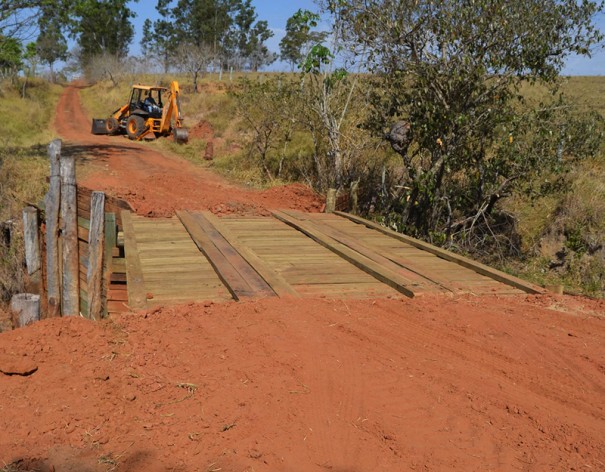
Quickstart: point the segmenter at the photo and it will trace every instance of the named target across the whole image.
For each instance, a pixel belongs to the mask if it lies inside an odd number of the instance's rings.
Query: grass
[[[46,178],[48,174],[48,160],[46,156],[46,146],[53,137],[51,124],[57,102],[62,90],[61,86],[49,84],[41,80],[31,80],[25,99],[21,97],[20,90],[9,82],[0,83],[0,115],[6,117],[0,124],[0,222],[11,220],[13,224],[12,242],[10,248],[0,243],[0,303],[8,301],[9,297],[23,288],[22,268],[23,262],[23,250],[21,220],[21,212],[24,206],[40,202],[47,189]]]
[[[555,285],[562,284],[569,290],[604,297],[603,286],[605,282],[605,253],[585,250],[598,241],[605,241],[605,147],[600,156],[579,166],[569,178],[567,188],[556,194],[532,200],[519,196],[503,201],[507,211],[514,215],[518,222],[517,228],[522,240],[523,259],[509,261],[500,268],[543,284]],[[230,85],[229,75],[225,74],[220,83],[217,76],[205,76],[200,83],[201,93],[193,94],[191,78],[182,75],[129,77],[113,88],[108,81],[82,91],[83,102],[91,115],[101,117],[106,116],[128,99],[130,88],[133,83],[160,83],[166,85],[172,80],[178,80],[182,90],[182,104],[186,126],[191,127],[202,120],[209,122],[214,131],[216,159],[210,164],[203,160],[206,142],[202,140],[193,141],[185,146],[179,146],[169,140],[159,140],[148,145],[179,155],[199,165],[209,166],[230,179],[250,186],[261,187],[284,183],[281,178],[269,183],[257,162],[249,158],[245,146],[249,130],[236,116],[234,99],[227,92]],[[605,77],[570,77],[562,79],[560,91],[582,111],[597,111],[605,117]],[[548,97],[548,92],[544,87],[527,85],[522,88],[522,93],[529,104],[537,104]],[[290,161],[294,167],[304,169],[307,143],[301,138],[300,143],[291,143],[293,156],[299,151],[300,156]],[[563,267],[553,271],[551,267],[562,249],[567,252]],[[302,178],[300,172],[293,169],[285,174],[286,178]],[[232,81],[237,82],[238,74]]]

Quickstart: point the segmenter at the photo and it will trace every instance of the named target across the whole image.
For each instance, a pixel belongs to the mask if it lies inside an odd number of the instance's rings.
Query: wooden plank
[[[108,301],[108,312],[111,313],[121,313],[129,311],[130,306],[129,308],[128,304],[122,301]]]
[[[202,212],[202,214],[222,236],[250,265],[267,283],[278,296],[282,296],[301,297],[298,293],[284,278],[269,267],[262,259],[246,246],[240,243],[235,235],[227,228],[222,223],[219,219],[209,212]]]
[[[103,313],[102,293],[103,291],[103,256],[105,241],[105,230],[104,226],[105,220],[105,196],[103,192],[92,192],[91,202],[89,240],[89,262],[87,274],[88,298],[88,307],[87,318],[97,320],[101,318]]]
[[[113,285],[114,282],[122,282],[126,283],[127,280],[126,275],[127,274],[123,273],[112,272],[110,276],[110,281]]]
[[[546,293],[546,290],[536,285],[467,258],[416,239],[396,232],[360,217],[337,211],[335,214],[349,219],[354,222],[375,230],[420,249],[427,251],[441,258],[455,263],[488,277],[526,292],[536,294]]]
[[[47,316],[51,317],[60,315],[61,295],[61,277],[60,268],[59,235],[60,194],[61,190],[60,167],[61,140],[55,139],[50,144],[48,148],[50,167],[49,189],[45,199],[46,231],[46,267],[48,311]]]
[[[108,316],[107,301],[107,294],[109,289],[113,267],[112,269],[113,256],[119,256],[119,249],[116,247],[117,243],[117,226],[115,213],[108,212],[104,214],[105,244],[103,262],[103,289],[102,294],[103,316],[104,317]],[[107,196],[106,198],[106,210],[107,208]]]
[[[268,297],[277,295],[270,286],[246,260],[242,256],[223,236],[213,225],[210,221],[201,214],[189,214],[193,222],[198,224],[197,225],[207,237],[206,245],[215,247],[223,257],[218,260],[224,262],[226,266],[231,266],[249,288],[252,296]],[[212,258],[207,254],[208,259],[214,267]]]
[[[136,237],[132,223],[132,219],[131,212],[127,210],[122,210],[121,215],[122,221],[124,228],[124,242],[126,269],[129,300],[129,306],[133,309],[137,310],[146,308],[146,296],[143,275],[139,258]]]
[[[72,156],[61,156],[60,161],[61,185],[61,200],[60,211],[61,215],[62,263],[63,272],[62,277],[62,297],[61,312],[63,316],[74,316],[80,314],[79,291],[79,262],[77,228],[77,211],[75,161],[73,154]]]
[[[272,214],[278,219],[302,232],[323,246],[362,270],[373,276],[378,280],[388,285],[409,297],[413,297],[423,292],[420,286],[414,282],[384,267],[367,257],[360,254],[356,251],[338,242],[314,228],[309,222],[298,220],[283,212],[279,211],[273,211]]]

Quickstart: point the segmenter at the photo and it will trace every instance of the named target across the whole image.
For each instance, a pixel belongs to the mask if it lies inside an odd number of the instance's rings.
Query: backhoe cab
[[[125,105],[115,110],[108,119],[93,119],[92,128],[92,134],[126,134],[131,140],[139,140],[152,135],[156,137],[173,135],[176,142],[185,144],[188,140],[188,130],[182,127],[183,119],[181,115],[179,97],[180,93],[178,82],[173,81],[169,88],[154,86],[137,85],[133,86],[129,102]]]

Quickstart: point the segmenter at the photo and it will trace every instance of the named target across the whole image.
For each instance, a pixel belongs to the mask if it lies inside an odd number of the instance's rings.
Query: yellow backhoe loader
[[[188,139],[188,130],[183,127],[183,119],[181,115],[179,96],[180,92],[178,82],[172,81],[169,88],[155,86],[133,85],[129,103],[117,109],[106,119],[92,119],[92,134],[126,134],[131,140],[140,140],[151,135],[156,137],[172,135],[177,143],[186,143]]]

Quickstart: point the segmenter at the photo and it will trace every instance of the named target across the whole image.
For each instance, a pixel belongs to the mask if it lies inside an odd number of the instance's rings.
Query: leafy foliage
[[[286,33],[280,42],[280,55],[281,59],[289,63],[293,69],[301,64],[308,55],[310,48],[318,44],[322,44],[328,36],[328,32],[322,31],[312,31],[312,29],[317,27],[320,18],[319,14],[307,10],[299,9],[294,15],[287,20],[286,29]]]
[[[564,103],[556,99],[525,115],[519,89],[523,82],[541,82],[555,86],[565,59],[571,54],[585,54],[602,38],[591,19],[604,6],[598,2],[567,0],[531,0],[520,2],[494,0],[434,2],[427,0],[352,0],[328,2],[345,26],[339,30],[346,41],[368,53],[370,69],[375,75],[371,104],[371,117],[364,124],[377,135],[386,137],[401,158],[405,169],[400,188],[387,211],[392,213],[399,228],[438,241],[451,241],[455,235],[466,242],[472,233],[481,228],[480,242],[494,231],[490,226],[506,216],[496,210],[498,201],[514,192],[522,190],[546,191],[548,186],[536,187],[533,183],[547,176],[563,172],[574,160],[595,154],[598,145],[585,134],[592,129],[592,136],[600,137],[600,127],[594,117],[572,117]],[[406,125],[407,133],[398,133]],[[577,147],[583,141],[591,144]]]

